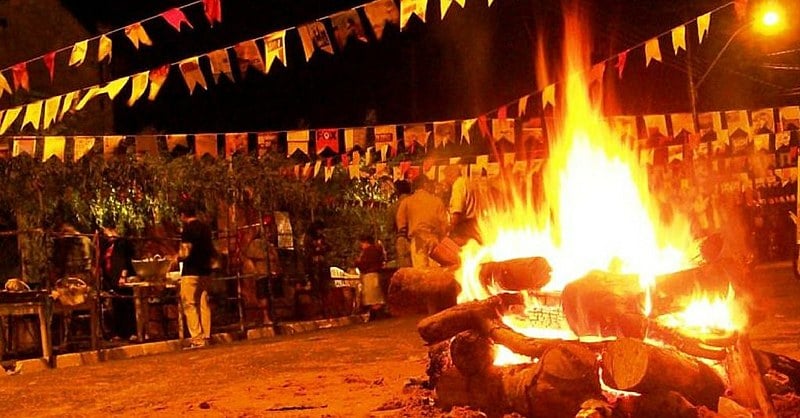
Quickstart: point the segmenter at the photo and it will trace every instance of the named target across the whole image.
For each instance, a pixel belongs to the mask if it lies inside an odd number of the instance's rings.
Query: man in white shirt
[[[478,207],[477,195],[473,187],[472,188],[467,179],[462,175],[460,166],[452,165],[445,168],[444,173],[444,183],[449,186],[451,191],[448,208],[450,217],[451,237],[454,241],[460,245],[464,245],[469,239],[474,239],[481,244],[481,241],[477,223]]]

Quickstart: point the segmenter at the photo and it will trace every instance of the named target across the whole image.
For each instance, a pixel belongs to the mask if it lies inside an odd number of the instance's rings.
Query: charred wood
[[[455,367],[465,376],[470,376],[484,372],[492,366],[494,358],[494,353],[493,344],[491,340],[475,331],[464,331],[455,336],[450,344],[450,356]]]
[[[471,330],[482,331],[488,322],[497,318],[507,310],[509,306],[522,303],[522,295],[508,293],[493,296],[483,300],[462,303],[451,307],[423,319],[417,324],[418,332],[426,343],[433,343],[449,339],[461,332]]]
[[[495,262],[489,262],[481,264],[479,274],[480,281],[485,287],[493,283],[505,290],[515,291],[540,289],[550,281],[550,274],[552,269],[547,260],[541,257],[532,257],[528,258],[521,258]]]
[[[424,269],[414,268],[400,268],[393,275],[390,282],[387,298],[388,307],[392,315],[397,316],[422,313],[433,313],[456,304],[456,299],[460,289],[452,270],[437,268]]]

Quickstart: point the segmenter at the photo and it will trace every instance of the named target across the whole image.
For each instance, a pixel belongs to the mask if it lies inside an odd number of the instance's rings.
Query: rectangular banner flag
[[[351,128],[344,130],[345,146],[345,151],[348,152],[352,151],[355,147],[359,147],[362,151],[367,149],[367,128]]]
[[[171,153],[177,146],[181,146],[187,149],[189,148],[188,143],[188,135],[184,134],[173,134],[169,135],[166,135],[167,150]]]
[[[434,137],[434,148],[445,147],[449,143],[455,143],[456,134],[455,129],[455,121],[448,121],[444,122],[435,122],[433,131]]]
[[[13,139],[12,150],[12,156],[14,157],[18,156],[22,154],[27,154],[32,157],[35,157],[36,139],[32,138],[21,137]]]
[[[264,38],[265,50],[265,56],[266,64],[265,71],[268,72],[276,59],[286,66],[285,38],[286,30],[282,30],[269,34]]]
[[[356,10],[350,9],[330,16],[335,38],[340,49],[344,49],[348,43],[357,41],[364,42],[368,41],[366,36],[360,19]]]
[[[415,143],[420,145],[426,148],[429,135],[429,133],[426,129],[425,124],[415,124],[411,125],[405,125],[404,129],[403,140],[406,149],[409,149],[413,147]]]
[[[371,25],[377,40],[381,40],[386,26],[390,26],[399,29],[400,19],[399,9],[397,7],[394,0],[377,0],[364,5],[364,11]]]
[[[193,137],[195,138],[195,156],[198,158],[202,158],[205,154],[209,154],[211,157],[216,158],[218,157],[217,141],[217,134],[197,134]]]
[[[267,155],[275,146],[278,142],[279,133],[274,132],[263,132],[257,134],[257,154],[259,158]]]
[[[320,50],[333,55],[333,50],[331,42],[324,25],[319,21],[299,26],[297,29],[301,39],[306,61],[309,61],[315,51]]]
[[[124,152],[120,150],[123,141],[125,137],[123,136],[104,136],[103,139],[103,148],[104,158],[108,159],[117,154]]]
[[[326,149],[328,149],[332,152],[336,154],[340,154],[339,140],[338,133],[338,129],[317,129],[316,132],[316,152],[318,156],[321,153]]]
[[[248,133],[225,133],[225,158],[230,159],[236,154],[242,154],[246,155],[248,151]]]
[[[135,138],[135,150],[136,154],[140,156],[145,155],[157,155],[159,152],[157,139],[157,135],[137,135]]]
[[[73,161],[78,161],[90,151],[91,151],[95,144],[96,138],[92,136],[78,136],[73,138],[74,145],[73,146],[74,149],[73,154]]]
[[[776,133],[774,113],[772,108],[765,108],[752,111],[751,116],[752,122],[751,126],[753,134],[763,134]]]
[[[297,150],[304,154],[308,156],[309,138],[309,130],[303,130],[299,131],[287,131],[287,157],[291,157]]]
[[[781,130],[783,131],[800,130],[800,106],[787,106],[779,109],[779,112],[781,124]]]
[[[50,158],[54,156],[63,161],[64,159],[64,153],[66,142],[66,138],[62,136],[45,136],[44,139],[44,150],[42,158],[42,161],[45,162]]]
[[[495,141],[499,141],[504,140],[514,145],[516,139],[515,130],[515,120],[512,118],[504,118],[502,119],[492,119],[492,134]]]

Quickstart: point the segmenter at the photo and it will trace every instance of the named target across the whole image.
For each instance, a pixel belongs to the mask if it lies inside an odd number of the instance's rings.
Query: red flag
[[[340,152],[338,136],[338,129],[320,129],[316,131],[316,150],[317,154],[321,153],[327,148],[336,153]]]
[[[490,134],[487,120],[486,115],[482,115],[478,117],[478,123],[481,134],[485,137],[489,138]]]
[[[349,159],[346,153],[341,155],[342,165],[346,167],[349,166]]]
[[[497,112],[497,118],[500,119],[506,119],[507,117],[507,107],[505,106],[503,106],[499,108]]]
[[[333,159],[332,157],[328,157],[327,159],[326,157],[326,167],[330,167],[329,168],[333,166]]]
[[[28,91],[29,91],[29,80],[26,62],[22,62],[11,67],[12,71],[13,78],[13,82],[15,90],[19,89],[20,87]]]
[[[401,161],[399,164],[399,169],[400,167],[401,174],[405,174],[409,169],[411,166],[411,161]]]
[[[180,32],[181,28],[181,25],[185,23],[190,29],[194,29],[192,25],[188,20],[184,13],[178,8],[173,8],[161,14],[165,21],[171,25],[176,31]]]
[[[627,55],[628,51],[624,51],[618,55],[618,61],[616,65],[615,66],[617,69],[619,78],[622,78],[623,71],[626,63]]]
[[[204,8],[205,13],[209,22],[212,27],[215,22],[221,23],[222,19],[221,0],[203,0]]]
[[[54,61],[56,53],[57,52],[53,51],[44,55],[43,58],[44,63],[48,70],[51,82],[53,81],[54,77]]]

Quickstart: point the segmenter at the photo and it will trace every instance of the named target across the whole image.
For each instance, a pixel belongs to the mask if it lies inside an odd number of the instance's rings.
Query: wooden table
[[[52,313],[52,303],[49,296],[44,296],[35,301],[17,302],[4,302],[0,303],[0,317],[10,316],[37,315],[39,320],[41,345],[42,345],[43,358],[47,361],[48,365],[52,365],[53,360],[51,335],[49,326]]]
[[[157,288],[176,289],[178,332],[178,339],[184,340],[183,312],[181,303],[179,282],[175,283],[165,283],[161,282],[157,283],[144,281],[142,282],[131,282],[122,284],[121,287],[131,288],[133,291],[133,295],[136,324],[136,331],[137,337],[140,342],[145,342],[147,337],[146,328],[149,322],[149,307],[146,299],[150,297],[146,291],[152,289]]]

